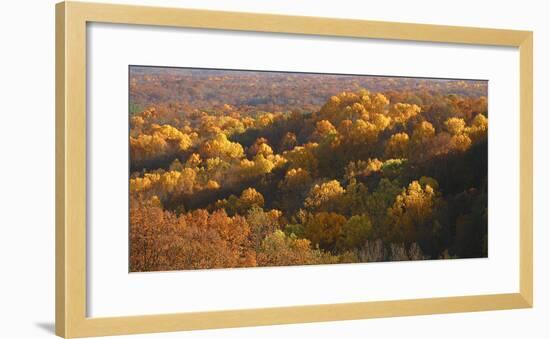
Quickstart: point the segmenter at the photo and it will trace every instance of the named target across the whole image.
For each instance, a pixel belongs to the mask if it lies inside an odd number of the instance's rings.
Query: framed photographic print
[[[533,306],[532,225],[532,32],[476,28],[70,2],[57,4],[56,59],[56,333],[66,338],[444,313],[524,308]]]

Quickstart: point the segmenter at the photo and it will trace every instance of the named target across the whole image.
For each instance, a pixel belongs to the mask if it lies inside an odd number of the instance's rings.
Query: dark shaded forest
[[[130,67],[130,141],[130,271],[147,271],[368,262],[487,257],[487,141],[488,121],[486,81],[357,76],[140,67]]]

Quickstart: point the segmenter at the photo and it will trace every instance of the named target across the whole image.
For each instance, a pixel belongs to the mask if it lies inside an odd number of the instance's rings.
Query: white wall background
[[[0,17],[0,177],[0,325],[0,338],[52,338],[54,313],[54,0],[12,1],[3,6]],[[550,118],[546,110],[546,76],[550,76],[550,26],[544,1],[531,0],[515,1],[486,1],[464,0],[457,2],[430,0],[389,0],[373,2],[345,0],[314,0],[297,2],[292,0],[235,0],[222,3],[214,0],[139,0],[119,2],[226,10],[441,24],[526,29],[535,31],[535,309],[506,311],[307,324],[136,336],[134,338],[179,338],[188,339],[211,338],[363,338],[367,337],[450,338],[548,338],[550,334],[548,323],[550,312],[550,246],[549,218],[546,209],[546,192],[550,190],[550,164],[546,151],[550,136],[546,131]]]

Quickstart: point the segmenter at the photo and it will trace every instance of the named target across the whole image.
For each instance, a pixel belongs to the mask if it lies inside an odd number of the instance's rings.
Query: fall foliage
[[[137,67],[130,68],[130,176],[129,180],[130,210],[130,268],[131,272],[241,267],[323,264],[480,257],[487,257],[487,135],[488,131],[487,82],[479,81],[403,78],[317,74]]]

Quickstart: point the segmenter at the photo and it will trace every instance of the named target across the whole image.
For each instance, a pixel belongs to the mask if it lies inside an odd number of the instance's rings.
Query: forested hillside
[[[141,271],[342,263],[487,257],[487,81],[476,81],[259,72],[130,67],[130,271]]]

